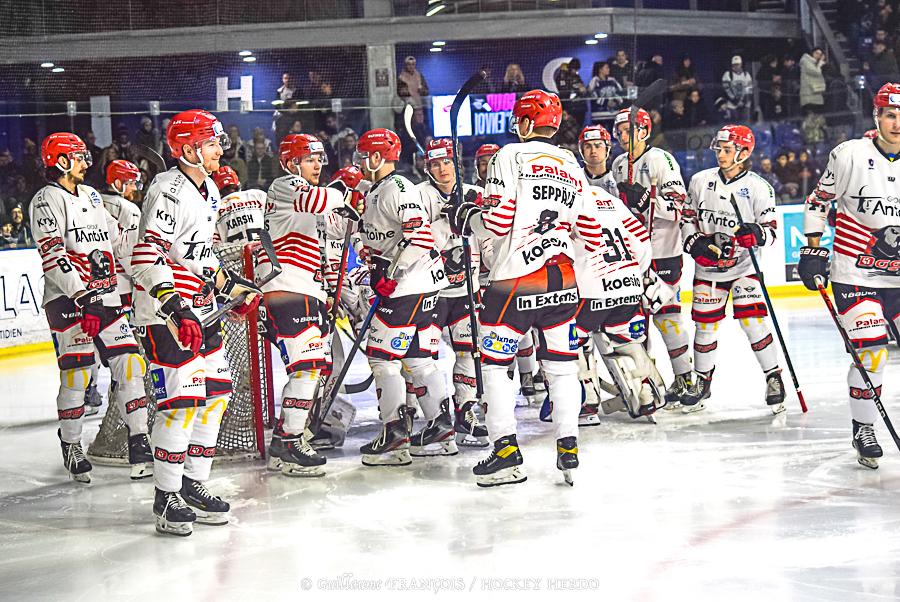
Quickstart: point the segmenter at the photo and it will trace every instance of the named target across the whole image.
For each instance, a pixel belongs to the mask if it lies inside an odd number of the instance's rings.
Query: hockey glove
[[[482,209],[474,202],[465,201],[458,206],[453,203],[449,203],[443,207],[442,214],[446,216],[450,224],[451,231],[455,234],[465,236],[472,234],[471,225],[471,220],[482,213]]]
[[[654,270],[650,269],[643,277],[644,291],[642,297],[642,302],[644,306],[651,314],[655,314],[663,307],[669,304],[675,297],[675,292],[672,287],[660,279]]]
[[[756,223],[745,223],[738,228],[735,233],[735,239],[738,245],[745,248],[751,248],[763,245],[765,242],[765,233],[762,227]]]
[[[344,206],[332,210],[339,216],[357,223],[365,208],[364,199],[364,195],[346,184],[344,180],[340,179],[336,179],[327,186],[340,191],[344,197]]]
[[[104,313],[101,293],[89,291],[73,299],[74,302],[81,314],[81,318],[80,325],[84,333],[89,337],[93,338],[97,336],[101,330],[102,320]]]
[[[176,339],[183,348],[189,350],[196,355],[200,350],[203,340],[202,330],[200,322],[178,293],[170,289],[158,292],[158,296],[165,299],[157,312],[157,316],[166,321]]]
[[[709,268],[717,267],[719,259],[721,255],[721,250],[714,243],[713,237],[699,233],[694,233],[687,238],[684,244],[684,250],[693,257],[698,265]]]
[[[341,169],[334,173],[332,179],[332,183],[339,181],[343,183],[347,188],[356,189],[363,179],[364,177],[362,172],[358,167],[352,166],[341,168]]]
[[[481,193],[471,188],[465,195],[464,202],[472,203],[478,207],[483,207],[483,197]]]
[[[618,184],[619,196],[625,203],[627,207],[637,214],[642,214],[648,210],[651,200],[649,190],[637,182],[630,184],[623,182]]]
[[[823,281],[823,286],[827,286],[829,273],[828,264],[830,253],[829,249],[822,247],[817,247],[803,246],[800,250],[799,262],[797,269],[798,274],[806,288],[813,291],[819,290],[815,280],[817,276],[821,277]]]
[[[374,257],[373,268],[370,272],[370,286],[380,297],[390,297],[396,289],[397,285],[397,281],[388,276],[389,263],[384,259],[380,257]]]
[[[216,273],[214,279],[216,290],[221,294],[231,298],[235,298],[242,294],[251,295],[260,295],[262,291],[253,283],[239,275],[224,268],[220,268]]]

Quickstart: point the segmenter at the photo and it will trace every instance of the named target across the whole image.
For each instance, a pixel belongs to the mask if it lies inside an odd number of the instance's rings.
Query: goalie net
[[[256,313],[235,319],[223,318],[223,339],[231,370],[233,393],[221,423],[217,444],[216,461],[265,458],[265,429],[274,426],[274,395],[272,377],[271,347],[262,336]],[[96,437],[87,450],[90,459],[100,465],[128,465],[127,439],[128,433],[111,387],[107,412]],[[238,271],[252,280],[256,245],[240,244],[220,245],[216,250],[223,267]],[[148,400],[148,420],[151,436],[156,405],[149,369],[144,382]]]

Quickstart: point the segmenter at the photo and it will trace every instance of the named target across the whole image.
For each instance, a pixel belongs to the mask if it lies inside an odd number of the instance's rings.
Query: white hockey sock
[[[109,362],[112,378],[116,384],[115,396],[121,416],[126,424],[130,435],[143,434],[148,433],[147,408],[148,403],[143,379],[146,372],[146,362],[139,354],[129,353],[110,358]]]
[[[60,371],[60,385],[57,398],[58,415],[61,437],[64,442],[71,443],[81,443],[84,409],[84,395],[89,383],[90,373],[90,368],[75,368]]]
[[[303,433],[312,404],[319,378],[320,370],[303,370],[290,374],[288,380],[283,389],[282,400],[282,407],[283,429],[286,434],[295,435]]]
[[[852,418],[858,422],[869,424],[874,424],[878,416],[878,412],[868,388],[855,366],[851,364],[848,374],[849,398]],[[884,367],[887,363],[889,354],[886,345],[856,350],[868,375],[876,389],[876,393],[880,396],[882,388],[883,374]]]
[[[154,483],[158,489],[169,492],[180,491],[187,447],[191,434],[192,424],[197,413],[206,408],[186,408],[182,409],[160,410],[155,414],[154,425],[151,436],[154,458]]]
[[[534,374],[537,370],[537,362],[535,354],[534,338],[530,330],[522,337],[519,345],[519,349],[516,356],[516,364],[520,374]]]
[[[697,371],[702,373],[707,374],[715,367],[715,362],[717,347],[717,334],[718,328],[721,322],[705,323],[697,322],[696,327],[694,343],[694,366]]]
[[[767,326],[763,317],[753,317],[739,320],[758,362],[764,373],[768,373],[778,368],[778,355],[773,336]]]
[[[692,368],[691,356],[688,352],[690,343],[688,334],[684,326],[681,312],[668,314],[657,314],[653,316],[653,323],[659,331],[663,339],[669,355],[673,371],[677,375],[690,372]]]
[[[432,420],[440,414],[440,405],[443,400],[448,399],[444,374],[440,372],[433,358],[409,358],[403,361],[409,369],[412,376],[412,380],[417,394],[421,391],[422,395],[418,396],[418,401],[426,420]]]
[[[553,421],[556,431],[557,438],[572,436],[578,436],[578,422],[581,404],[581,391],[578,379],[578,366],[576,361],[545,361],[541,363],[548,381],[549,395],[553,402]]]
[[[483,403],[485,410],[485,421],[491,441],[495,441],[505,436],[516,433],[517,425],[514,413],[515,405],[516,385],[507,375],[507,367],[490,364],[483,364],[483,373],[485,392]]]
[[[207,398],[205,407],[197,409],[197,413],[194,418],[193,425],[188,444],[184,470],[184,476],[203,482],[208,480],[213,459],[215,454],[220,424],[230,398],[229,394]]]
[[[401,373],[402,367],[400,360],[386,360],[378,358],[369,358],[370,366],[374,376],[381,419],[386,423],[399,419],[399,409],[405,402],[405,380]]]
[[[475,362],[471,353],[467,351],[455,353],[456,358],[453,370],[453,382],[455,395],[457,403],[461,405],[467,401],[474,400],[476,396],[475,367]]]

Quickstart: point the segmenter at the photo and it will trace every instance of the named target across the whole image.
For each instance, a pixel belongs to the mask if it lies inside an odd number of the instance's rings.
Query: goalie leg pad
[[[607,368],[619,389],[622,398],[627,406],[621,409],[626,409],[632,417],[647,415],[664,405],[661,393],[662,381],[653,362],[642,345],[636,342],[613,347],[604,335],[594,334],[599,349],[603,350],[602,357]]]

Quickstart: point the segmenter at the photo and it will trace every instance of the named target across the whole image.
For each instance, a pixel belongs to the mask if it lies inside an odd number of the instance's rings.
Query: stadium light
[[[428,9],[425,16],[428,17],[432,16],[445,9],[447,5],[441,4],[437,4]]]
[[[595,45],[599,44],[599,41],[596,39],[587,39],[589,40],[585,40],[585,44],[588,45]]]
[[[430,47],[430,52],[434,53],[438,53],[442,52],[442,48],[438,47],[432,47],[431,49]]]
[[[442,47],[446,45],[446,41],[435,41],[431,44],[435,47]]]
[[[44,62],[40,64],[40,67],[45,68],[51,68],[55,66],[54,63],[50,62]]]
[[[252,63],[257,61],[257,57],[253,56],[246,56],[243,58],[243,62],[248,63]]]
[[[54,73],[60,73],[65,71],[66,70],[62,67],[54,67],[51,71]]]
[[[594,38],[599,40],[600,39],[605,39],[609,36],[608,35],[607,33],[599,32],[594,35]]]
[[[248,50],[243,50],[238,53],[241,57],[251,56],[253,54],[252,51]]]

